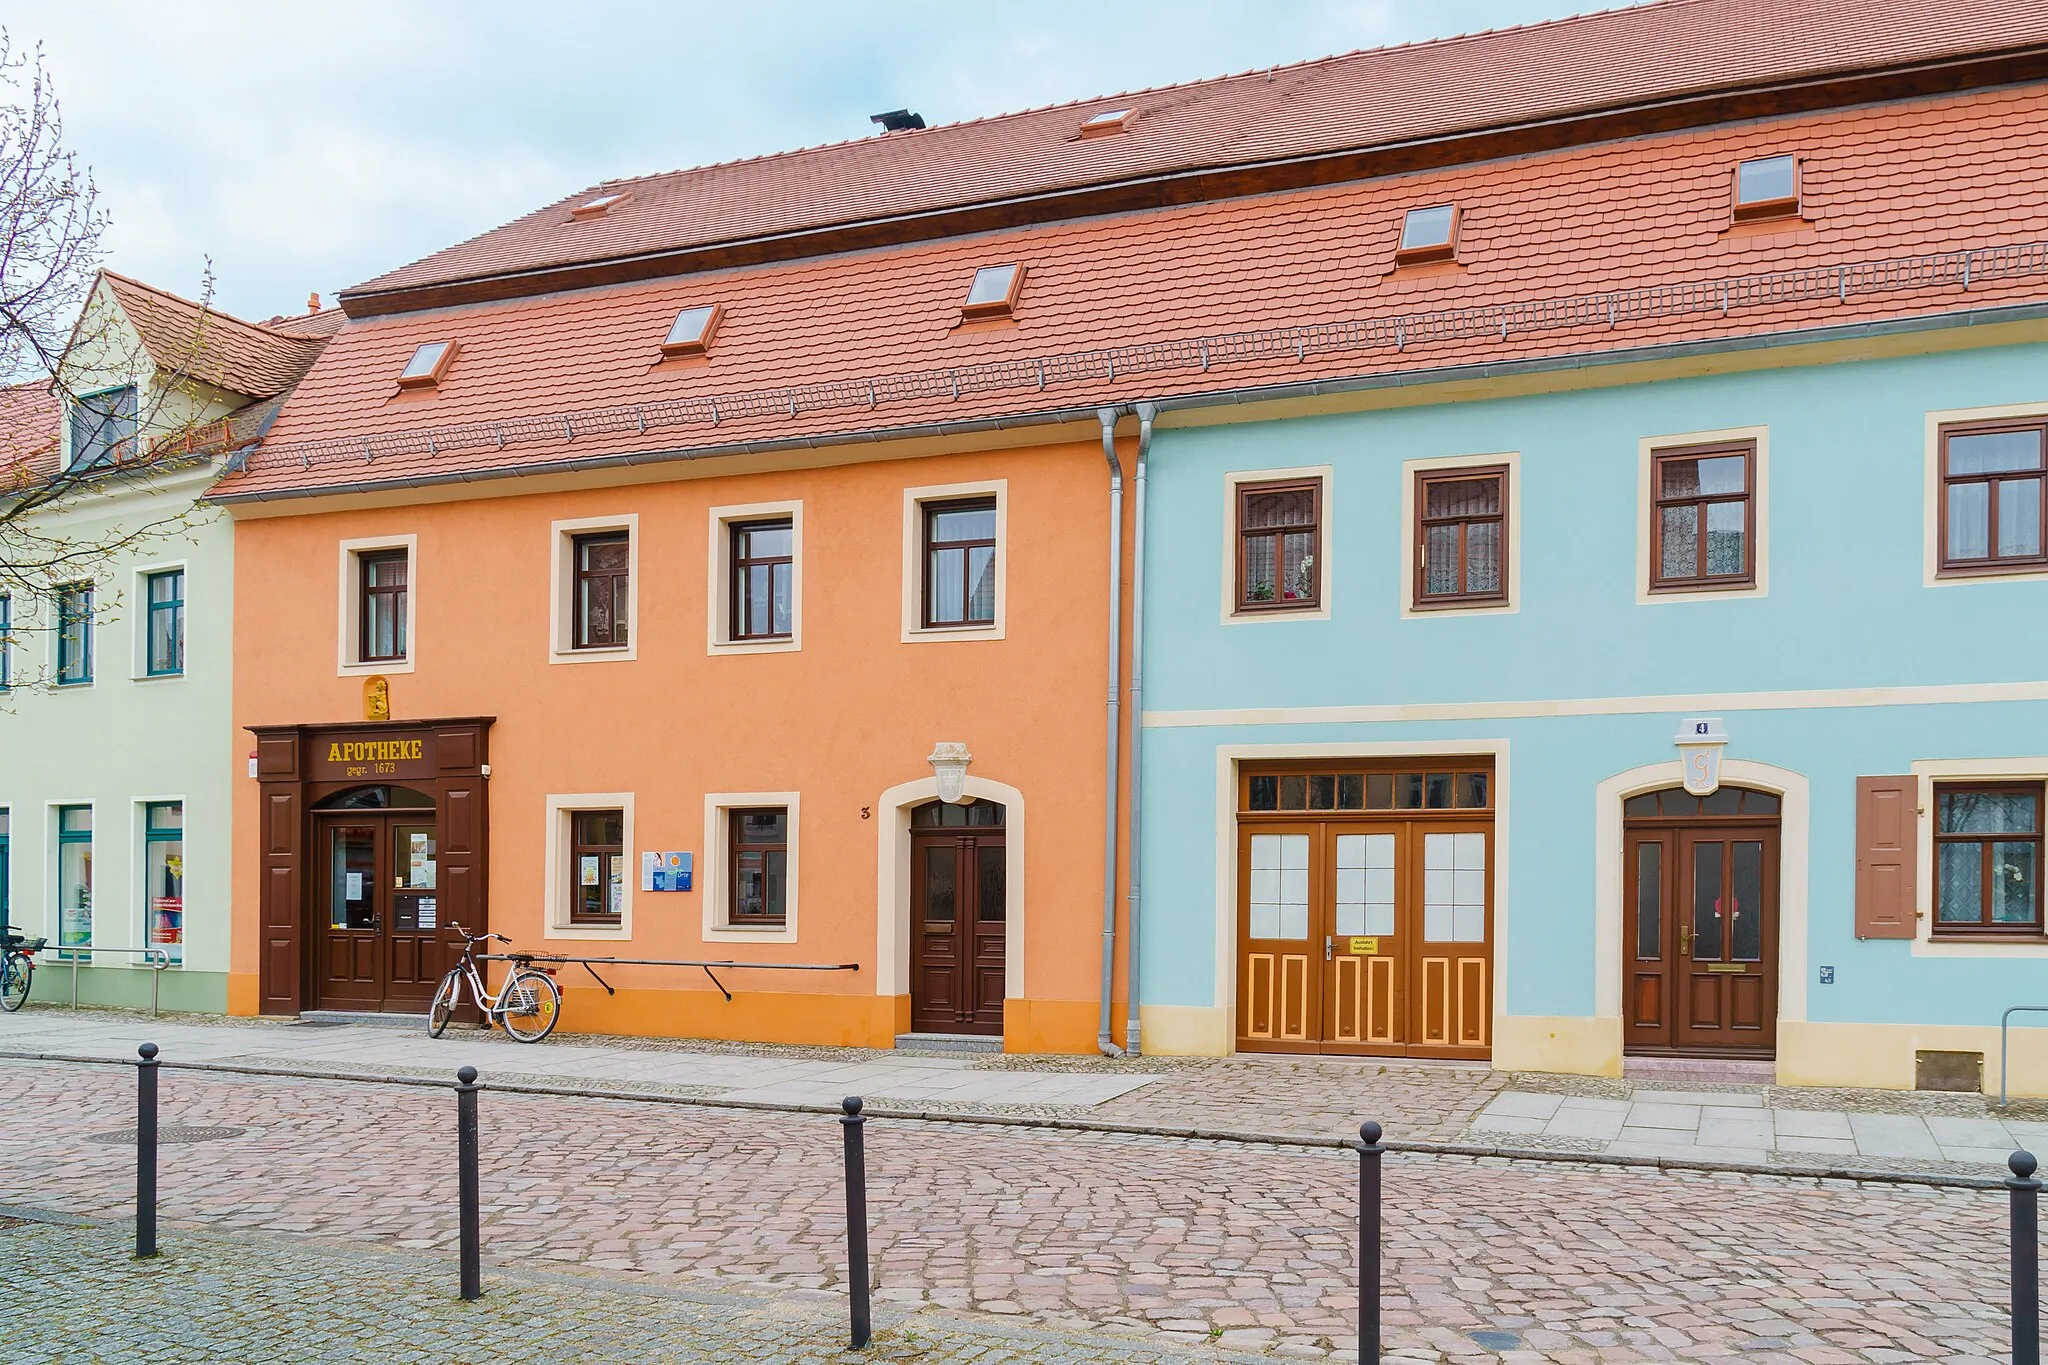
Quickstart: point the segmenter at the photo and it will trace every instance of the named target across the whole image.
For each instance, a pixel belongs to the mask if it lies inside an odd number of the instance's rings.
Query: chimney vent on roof
[[[321,310],[321,300],[318,292],[311,292],[309,296],[306,310],[308,315],[318,314]]]
[[[921,115],[904,108],[872,115],[871,122],[880,125],[885,133],[921,129],[927,127]]]

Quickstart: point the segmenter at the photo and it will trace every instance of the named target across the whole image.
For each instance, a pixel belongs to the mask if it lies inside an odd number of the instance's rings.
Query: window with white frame
[[[69,421],[71,455],[69,469],[74,472],[108,466],[133,457],[135,453],[138,424],[137,388],[131,384],[80,396],[71,403]]]
[[[710,558],[707,568],[707,645],[712,654],[794,651],[801,645],[803,563],[803,503],[794,500],[714,507],[710,511]]]
[[[545,936],[551,938],[631,938],[634,895],[634,796],[629,792],[552,795],[546,798]]]
[[[1000,639],[1005,633],[1007,559],[1006,526],[1007,480],[906,489],[904,530],[903,637],[906,641],[969,638]]]
[[[416,661],[415,617],[418,599],[418,555],[416,535],[345,540],[340,543],[339,592],[339,639],[340,671],[346,675],[412,671]]]
[[[563,663],[633,660],[637,650],[638,550],[637,514],[560,520],[550,526],[554,589],[550,612],[550,662]]]
[[[704,906],[704,932],[708,941],[761,940],[794,942],[797,928],[798,886],[799,795],[793,792],[710,793],[706,799]]]

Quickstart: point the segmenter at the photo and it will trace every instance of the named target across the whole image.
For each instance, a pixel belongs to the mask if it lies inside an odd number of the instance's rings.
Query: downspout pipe
[[[1123,470],[1116,450],[1114,429],[1122,409],[1112,405],[1098,409],[1104,456],[1110,472],[1110,509],[1108,601],[1108,649],[1104,883],[1098,1050],[1109,1058],[1126,1055],[1112,1038],[1116,913],[1119,776],[1118,752],[1121,735],[1119,692],[1121,660],[1121,587],[1123,499]]]
[[[1132,612],[1130,650],[1129,717],[1130,740],[1128,829],[1129,833],[1126,1054],[1141,1055],[1141,983],[1140,968],[1141,880],[1140,770],[1142,747],[1142,687],[1147,467],[1157,405],[1146,401],[1135,407],[1140,420],[1139,439],[1134,465],[1134,523],[1132,541]]]

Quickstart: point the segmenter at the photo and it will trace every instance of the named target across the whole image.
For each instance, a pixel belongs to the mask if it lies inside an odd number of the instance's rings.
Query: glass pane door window
[[[1487,937],[1487,837],[1478,832],[1428,833],[1424,835],[1423,939],[1429,942],[1484,942]]]
[[[1249,937],[1255,940],[1307,940],[1309,933],[1310,877],[1310,835],[1289,833],[1285,834],[1254,834],[1251,838],[1251,864],[1249,914]]]
[[[146,675],[152,677],[181,675],[185,669],[184,602],[184,574],[182,570],[171,570],[147,575],[147,646]]]
[[[926,582],[924,624],[929,627],[994,624],[997,541],[995,502],[991,500],[932,505],[925,509]]]
[[[374,930],[379,927],[376,905],[375,885],[377,873],[375,850],[375,828],[368,826],[335,826],[330,831],[330,928],[338,930]]]
[[[59,807],[58,816],[58,925],[60,950],[88,948],[92,941],[93,829],[93,809],[88,806]],[[60,957],[89,956],[61,950]]]
[[[1396,835],[1389,833],[1339,834],[1336,838],[1336,862],[1335,933],[1338,937],[1365,936],[1393,937],[1396,933],[1395,864]]]
[[[182,964],[184,943],[183,846],[183,812],[181,803],[154,803],[146,806],[144,915],[146,927],[145,946],[163,951],[172,965]]]
[[[437,843],[433,823],[413,824],[399,822],[392,825],[390,844],[393,890],[393,931],[397,933],[432,933],[438,928],[437,867]]]

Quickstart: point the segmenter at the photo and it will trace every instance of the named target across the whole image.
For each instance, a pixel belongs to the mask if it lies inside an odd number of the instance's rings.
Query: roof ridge
[[[1370,47],[1151,86],[1134,88],[1004,111],[913,129],[906,129],[882,135],[900,142],[960,129],[973,128],[1024,117],[1154,95],[1308,70],[1368,56],[1449,46],[1469,41],[1568,25],[1627,12],[1684,8],[1716,2],[1712,0],[1645,0],[1641,3],[1621,3],[1547,19]],[[753,165],[877,142],[876,134],[864,135],[604,180],[552,202],[535,212],[546,212],[579,195],[698,173]]]
[[[306,341],[310,338],[276,330],[261,323],[249,321],[213,305],[190,299],[132,276],[102,266],[100,274],[105,277],[139,289],[182,306],[235,324],[273,340],[297,343]]]

